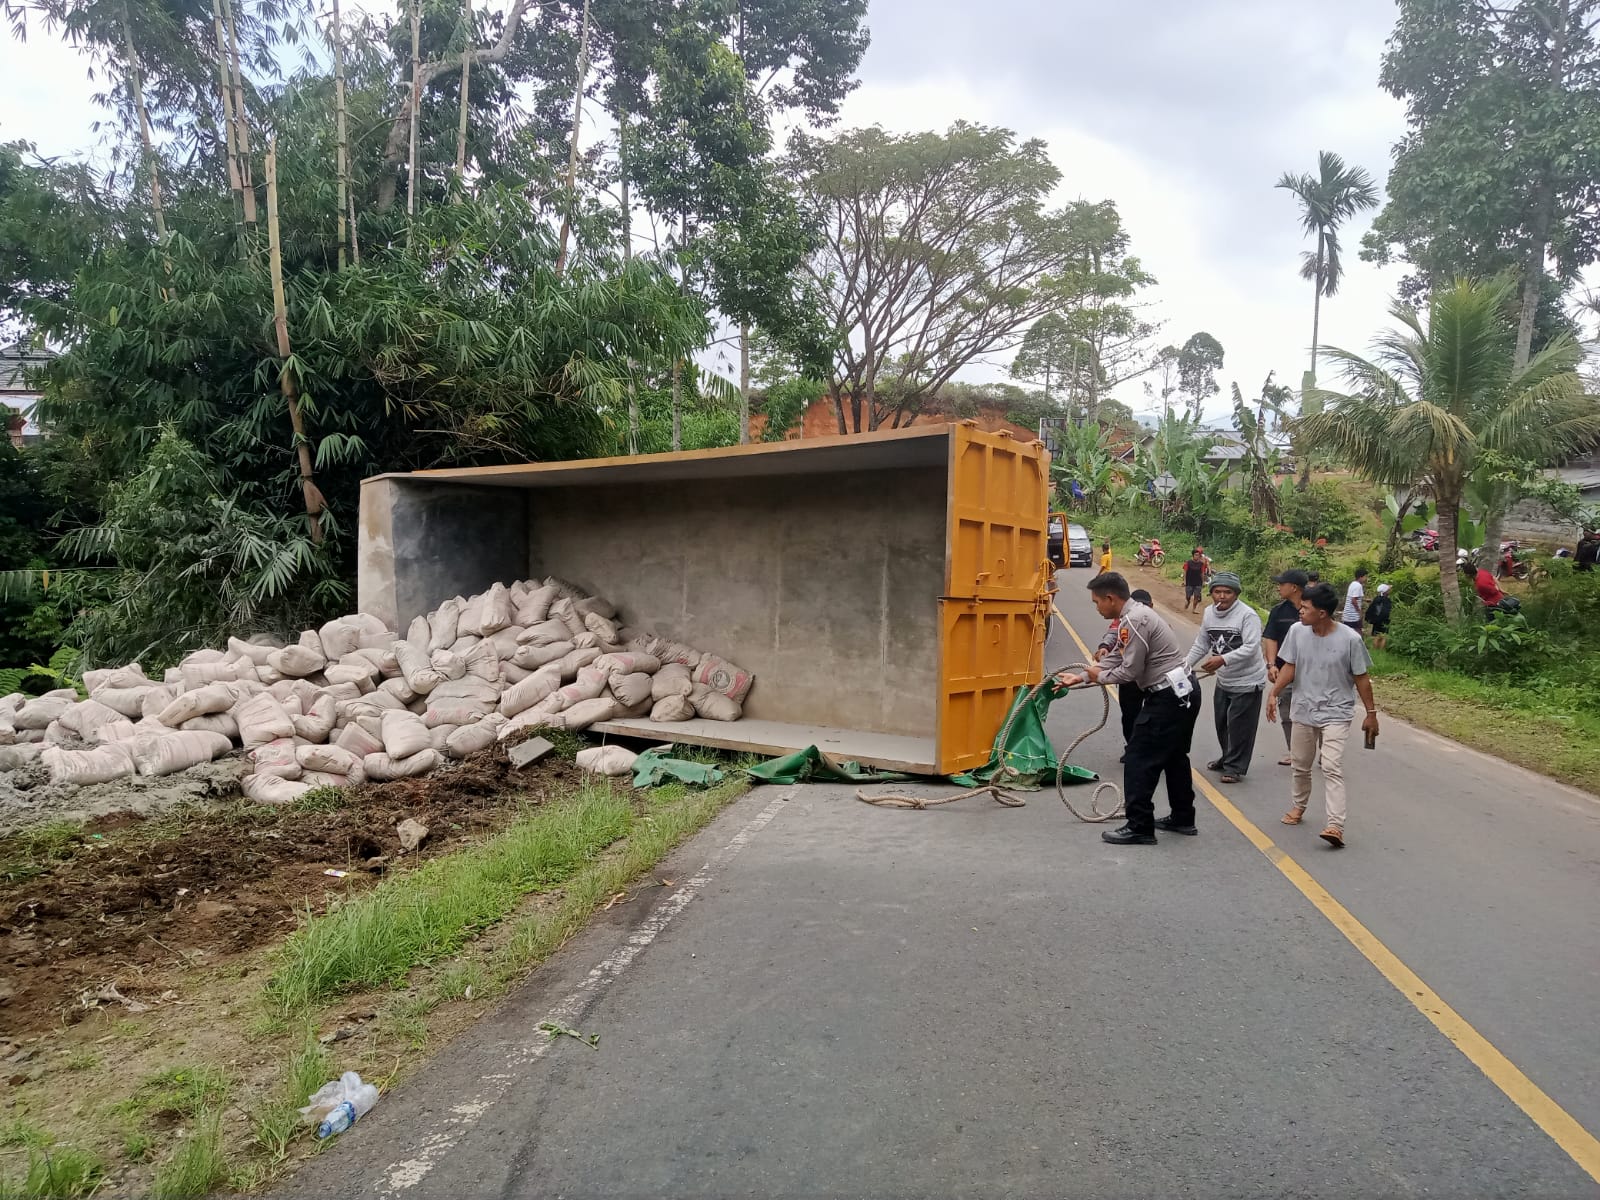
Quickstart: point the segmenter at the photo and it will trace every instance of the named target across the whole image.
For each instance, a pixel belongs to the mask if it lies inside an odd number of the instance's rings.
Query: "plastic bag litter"
[[[379,1098],[378,1087],[363,1082],[358,1072],[345,1072],[340,1078],[324,1085],[309,1097],[307,1105],[299,1109],[299,1113],[308,1125],[316,1125],[316,1138],[323,1139],[343,1132],[374,1107]]]

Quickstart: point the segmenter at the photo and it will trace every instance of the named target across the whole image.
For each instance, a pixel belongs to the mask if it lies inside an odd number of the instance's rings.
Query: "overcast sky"
[[[1160,282],[1150,292],[1165,340],[1178,344],[1198,329],[1212,333],[1227,349],[1222,379],[1255,394],[1269,369],[1294,387],[1307,363],[1311,320],[1311,287],[1297,276],[1302,239],[1294,197],[1272,186],[1283,170],[1311,171],[1320,149],[1335,150],[1383,180],[1404,119],[1400,105],[1376,86],[1379,57],[1393,20],[1393,0],[1142,0],[1112,5],[1071,0],[870,0],[871,43],[844,121],[902,132],[946,126],[957,119],[1000,125],[1046,141],[1063,177],[1059,199],[1114,199],[1131,234],[1133,250]],[[95,143],[93,93],[82,59],[38,32],[25,47],[0,36],[0,139],[26,138],[50,155],[89,151]],[[1366,219],[1343,233],[1347,273],[1341,293],[1323,305],[1323,342],[1363,350],[1380,324],[1400,271],[1380,271],[1358,260]],[[1002,363],[966,373],[977,381],[1005,377]],[[1135,384],[1122,394],[1137,409],[1145,404]],[[1219,397],[1209,414],[1227,412]]]

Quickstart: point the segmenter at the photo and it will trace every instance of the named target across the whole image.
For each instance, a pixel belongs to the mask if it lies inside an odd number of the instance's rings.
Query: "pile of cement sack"
[[[166,775],[224,755],[241,745],[253,766],[242,787],[256,802],[285,803],[312,788],[425,775],[449,757],[457,759],[539,726],[577,730],[624,715],[672,723],[696,717],[737,721],[754,678],[728,661],[670,640],[621,628],[614,605],[554,578],[492,587],[480,596],[452,599],[412,622],[403,640],[374,617],[353,614],[304,633],[293,646],[269,638],[229,639],[228,650],[197,650],[155,682],[137,665],[84,673],[89,700],[63,690],[32,699],[17,694],[0,698],[0,771],[40,757],[56,782],[92,784],[132,775]]]

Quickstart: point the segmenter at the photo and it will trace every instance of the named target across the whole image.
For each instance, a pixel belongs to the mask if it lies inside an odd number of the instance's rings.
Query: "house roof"
[[[56,356],[52,351],[30,348],[19,342],[0,347],[0,396],[19,396],[34,397],[39,394],[36,388],[30,387],[24,375],[27,371],[47,365]]]

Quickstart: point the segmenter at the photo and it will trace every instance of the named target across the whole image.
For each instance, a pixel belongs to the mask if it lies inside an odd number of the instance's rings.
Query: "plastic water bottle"
[[[359,1117],[352,1101],[346,1100],[337,1105],[318,1126],[315,1136],[320,1140],[342,1133],[353,1125]]]
[[[308,1105],[300,1110],[308,1121],[315,1121],[320,1111],[322,1117],[316,1128],[316,1138],[323,1139],[337,1135],[345,1131],[374,1106],[379,1098],[378,1088],[370,1083],[364,1083],[358,1073],[348,1071],[339,1079],[326,1084],[311,1097]]]

